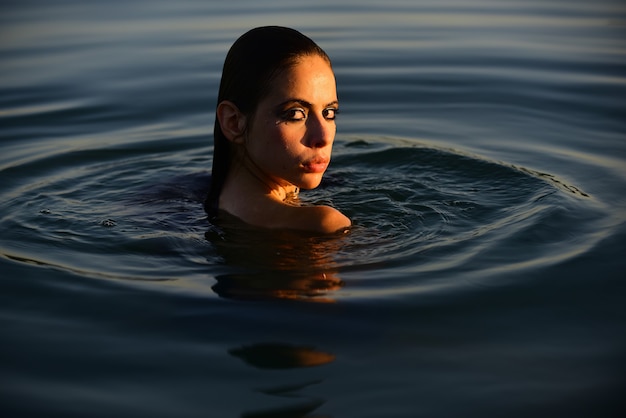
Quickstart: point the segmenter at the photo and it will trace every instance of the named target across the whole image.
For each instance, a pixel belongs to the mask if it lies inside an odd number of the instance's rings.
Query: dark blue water
[[[30,1],[0,3],[0,141],[0,413],[10,417],[460,417],[613,417],[626,412],[626,307],[626,8],[621,1],[463,1],[315,2],[101,1]],[[306,202],[332,204],[351,217],[355,227],[342,236],[316,237],[258,230],[235,224],[210,226],[201,207],[211,167],[213,112],[222,63],[230,44],[248,28],[271,24],[291,26],[314,38],[333,58],[342,112],[331,166],[320,188],[302,195]]]

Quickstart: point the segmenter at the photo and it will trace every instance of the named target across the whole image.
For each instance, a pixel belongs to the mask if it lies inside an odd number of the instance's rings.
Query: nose
[[[333,120],[329,120],[325,118],[320,114],[310,115],[307,119],[307,129],[305,141],[307,146],[313,148],[322,148],[329,145],[333,142],[336,130],[336,126]]]

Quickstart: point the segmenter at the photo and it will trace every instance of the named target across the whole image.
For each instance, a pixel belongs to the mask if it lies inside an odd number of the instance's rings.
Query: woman
[[[336,129],[335,118],[338,112],[335,78],[328,55],[309,38],[292,29],[279,27],[260,27],[247,32],[233,44],[225,60],[218,97],[214,130],[214,157],[210,190],[204,207],[211,217],[216,217],[221,210],[251,225],[268,228],[298,230],[319,233],[330,233],[340,231],[350,226],[350,220],[338,210],[328,206],[299,206],[298,194],[300,189],[311,189],[318,186],[329,163]]]

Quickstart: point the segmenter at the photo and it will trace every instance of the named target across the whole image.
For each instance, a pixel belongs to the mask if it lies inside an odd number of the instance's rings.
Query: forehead
[[[327,103],[336,100],[336,84],[334,74],[330,65],[325,59],[317,55],[308,55],[299,58],[295,64],[285,69],[277,74],[270,85],[269,93],[267,98],[271,100],[282,100],[295,98],[302,99],[312,103],[321,102]]]

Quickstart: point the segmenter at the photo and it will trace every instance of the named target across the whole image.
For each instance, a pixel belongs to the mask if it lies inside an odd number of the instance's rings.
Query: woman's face
[[[259,104],[247,131],[246,146],[248,155],[256,166],[272,181],[281,186],[294,185],[303,189],[310,189],[318,186],[329,163],[336,130],[335,119],[338,107],[335,78],[330,65],[322,58],[316,55],[302,56],[296,65],[280,73],[270,86],[270,93]]]

